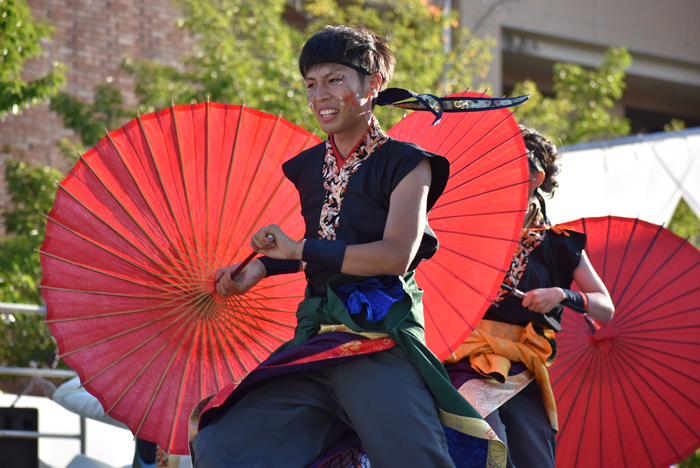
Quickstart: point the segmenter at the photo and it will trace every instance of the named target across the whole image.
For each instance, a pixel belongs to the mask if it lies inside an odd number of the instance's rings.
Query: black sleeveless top
[[[541,244],[534,248],[530,254],[527,266],[516,288],[523,292],[538,288],[559,287],[569,289],[573,280],[573,273],[580,263],[581,254],[586,244],[586,235],[573,231],[567,231],[568,236],[547,230]],[[561,331],[561,318],[564,307],[560,304],[546,314],[536,313],[522,306],[522,300],[510,294],[499,302],[497,308],[494,304],[489,308],[483,318],[489,320],[497,321],[521,326],[525,326],[531,321],[552,329],[557,332]]]
[[[431,209],[445,188],[449,175],[449,163],[445,158],[425,151],[416,145],[390,139],[374,151],[349,178],[341,207],[339,224],[336,230],[336,239],[345,241],[347,245],[365,244],[382,240],[388,214],[391,194],[400,182],[427,156],[431,164],[432,179],[429,191],[427,209]],[[319,224],[325,197],[325,191],[322,171],[325,155],[325,141],[301,153],[283,164],[284,175],[296,186],[300,196],[301,208],[306,227],[305,238],[319,239]],[[312,296],[326,296],[327,280],[340,272],[308,264],[305,271]],[[423,260],[431,258],[438,249],[438,240],[427,222],[419,249],[409,268],[413,270]]]

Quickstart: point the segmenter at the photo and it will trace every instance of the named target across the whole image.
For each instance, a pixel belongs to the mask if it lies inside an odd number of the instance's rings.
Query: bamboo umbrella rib
[[[639,312],[639,308],[634,310],[638,313],[635,317],[630,317],[628,314],[627,320],[624,321],[616,327],[620,332],[624,331],[633,330],[635,326],[643,325],[646,322],[641,322],[640,319],[644,316],[677,300],[694,294],[700,291],[700,285],[694,289],[684,292],[666,300],[662,303],[641,312]]]
[[[578,460],[578,455],[581,447],[581,443],[583,439],[582,437],[579,437],[578,442],[576,445],[576,450],[574,460]],[[591,396],[593,388],[593,383],[591,380],[588,390],[588,394],[585,401],[590,401]],[[595,369],[600,369],[600,353],[596,353],[598,354],[594,357],[598,365],[593,368]],[[581,427],[586,427],[586,421],[589,413],[585,411],[581,425]]]
[[[202,321],[199,329],[200,331],[200,337],[199,337],[201,345],[199,348],[199,369],[200,391],[200,395],[199,400],[202,400],[204,397],[206,387],[204,367],[205,357],[206,343],[205,339],[206,335],[206,329],[208,325],[206,321]],[[213,371],[216,372],[215,366]]]
[[[209,211],[210,207],[209,198],[209,169],[210,147],[210,107],[209,96],[207,96],[205,122],[206,122],[205,127],[206,131],[205,138],[204,186],[205,198],[205,238],[207,243],[205,247],[205,256],[209,259]]]
[[[170,198],[167,193],[160,168],[157,163],[152,147],[141,118],[140,114],[137,111],[137,118],[139,123],[139,127],[143,136],[149,151],[149,154],[156,171],[162,192],[169,208],[171,216],[176,227],[181,240],[183,239],[183,245],[187,246],[187,244],[184,240],[185,238],[171,202]],[[179,253],[179,248],[174,250]]]
[[[574,401],[578,400],[581,389],[583,385],[583,381],[582,379],[578,381],[578,388],[576,388],[573,400]],[[587,374],[592,364],[593,359],[588,359],[586,368],[583,374]],[[559,394],[565,394],[568,390],[568,388],[572,385],[574,381],[570,380],[567,385]],[[562,420],[567,422],[573,408],[572,404],[567,413]],[[564,425],[559,432],[559,437],[561,438],[569,426]]]
[[[634,281],[643,264],[654,246],[659,236],[663,230],[663,226],[658,226],[653,238],[643,255],[637,261],[636,267],[632,275],[626,283],[622,292],[617,298],[616,302],[620,304],[623,300],[630,286],[635,283]],[[624,259],[618,272],[618,279],[624,263]],[[633,234],[631,234],[628,243],[628,247],[631,242]],[[635,220],[635,229],[638,220]],[[625,253],[625,259],[627,253],[627,247]],[[617,278],[615,283],[617,285]]]
[[[182,374],[180,387],[176,401],[175,412],[173,416],[171,433],[169,439],[167,452],[170,453],[172,450],[172,445],[175,438],[175,434],[179,420],[178,415],[180,414],[184,390],[186,386],[186,381],[187,371],[190,364],[194,346],[194,339],[191,347],[184,365],[183,373]],[[175,352],[173,356],[174,358]]]
[[[610,297],[616,297],[615,292],[616,291],[618,282],[624,266],[627,259],[627,255],[638,225],[639,219],[640,218],[636,218],[633,223],[632,231],[627,239],[621,261],[614,280],[612,290],[610,290]],[[629,280],[632,281],[633,277]],[[657,231],[657,234],[661,231]]]
[[[606,366],[607,376],[607,381],[611,383],[611,388],[613,383],[612,374],[610,370],[610,366]],[[616,425],[618,436],[619,442],[621,447],[623,438],[620,424]],[[617,409],[617,404],[615,401],[616,392],[611,391],[610,394],[612,402],[612,407]],[[623,458],[624,466],[628,466],[625,453],[625,450],[621,450]],[[617,412],[615,411],[616,420],[617,418]],[[619,376],[618,379],[619,382]]]
[[[141,265],[134,261],[129,259],[122,254],[120,254],[112,249],[91,239],[84,235],[64,225],[48,215],[44,215],[45,218],[69,232],[100,249],[123,261],[144,272],[164,281],[164,278],[173,277],[180,277],[180,276],[165,274],[160,274],[146,268],[145,266]]]
[[[572,363],[567,365],[565,370],[561,371],[555,380],[551,382],[552,388],[572,369],[576,369],[580,362],[585,359],[589,358],[591,354],[595,354],[597,350],[590,346],[586,346],[583,352],[581,353],[572,354],[570,357],[563,361],[557,360],[558,367],[560,367],[564,364],[573,359]]]
[[[240,238],[245,239],[250,237],[255,229],[257,231],[257,225],[260,219],[264,215],[265,211],[270,205],[275,196],[282,185],[285,179],[281,179],[277,185],[272,193],[268,198],[264,206],[258,210],[254,220],[250,223],[250,227],[245,235]],[[232,229],[231,236],[229,239],[229,244],[232,239],[232,235],[234,231]],[[239,245],[236,250],[239,250],[241,246]]]
[[[665,431],[661,428],[656,418],[652,417],[651,419],[653,420],[656,427],[662,434],[666,440],[667,444],[672,448],[678,458],[680,458],[680,456],[673,445]],[[621,363],[625,363],[629,369],[636,373],[634,368],[625,359],[620,356],[620,360],[621,361],[617,362],[618,368],[623,369]],[[640,398],[640,401],[646,401],[639,392],[636,385],[632,385],[630,381],[630,385],[635,394]],[[653,467],[652,461],[653,459],[650,452],[648,450],[646,442],[644,445],[647,452],[648,458],[652,467]],[[639,430],[639,424],[635,415],[635,414],[630,411],[637,427]],[[612,359],[616,358],[618,353],[622,350],[618,350],[611,358]],[[649,386],[649,387],[658,397],[658,393],[652,388],[654,387]],[[653,414],[648,406],[646,408],[649,413]],[[644,441],[643,437],[640,438]],[[625,394],[625,400],[627,397]],[[641,436],[641,430],[640,433]]]
[[[240,111],[230,159],[224,192],[221,212],[219,216],[219,225],[216,240],[216,245],[214,251],[218,251],[219,245],[219,241],[222,237],[221,232],[225,212],[228,199],[228,195],[233,168],[234,166],[236,150],[238,145],[238,139],[241,127],[242,120],[246,109],[245,104],[240,107]],[[222,266],[220,262],[218,266]]]
[[[467,214],[460,214],[459,216],[460,218],[479,217],[491,216],[504,215],[509,214],[522,213],[526,211],[526,209],[521,209],[519,210],[513,210],[490,212],[483,212]],[[431,223],[437,221],[450,220],[455,218],[455,215],[444,215],[446,216],[434,217],[430,216],[429,220]]]
[[[445,251],[448,251],[456,255],[465,259],[482,265],[501,272],[505,275],[507,271],[485,262],[474,258],[460,252],[454,250],[447,247],[441,246]]]
[[[176,268],[175,265],[166,265],[155,259],[149,254],[139,247],[132,241],[125,236],[113,226],[89,208],[65,187],[63,184],[59,183],[58,186],[60,188],[94,217],[101,222],[126,242],[154,264],[160,267],[167,272],[167,268]]]
[[[164,287],[146,283],[121,276],[80,263],[71,261],[65,258],[40,250],[36,250],[41,254],[74,266],[106,276],[139,286],[160,291],[165,291],[170,292],[172,291]]]
[[[204,350],[205,344],[209,344],[209,351],[211,356],[212,370],[216,387],[216,394],[222,389],[221,385],[219,373],[218,368],[215,363],[215,356],[216,356],[211,334],[213,332],[208,321],[204,321],[203,324],[204,343],[202,347]],[[202,397],[200,399],[204,399],[204,391],[201,392]]]
[[[255,336],[253,330],[250,328],[259,328],[254,325],[254,323],[251,323],[244,319],[245,320],[237,320],[237,323],[244,323],[249,329],[250,333],[246,331],[242,328],[239,328],[239,332],[240,331],[247,336],[253,341],[271,353],[274,351],[268,347],[258,340]],[[224,314],[220,314],[217,318],[227,323],[231,322],[231,317]],[[263,332],[268,334],[270,332]]]
[[[178,157],[180,162],[182,181],[185,195],[186,205],[187,206],[190,220],[190,225],[192,232],[192,238],[196,240],[196,235],[190,197],[189,193],[189,189],[185,175],[185,168],[180,138],[180,133],[179,126],[173,101],[171,104],[171,112],[174,125]],[[183,237],[183,242],[186,242]]]
[[[91,172],[94,176],[101,184],[105,190],[122,209],[141,232],[161,254],[163,256],[167,258],[168,256],[147,230],[142,225],[120,199],[112,192],[104,181],[83,156],[81,155],[80,159]],[[83,207],[87,208],[84,204],[80,203]],[[62,184],[58,184],[65,189]],[[73,198],[77,201],[77,198]]]
[[[513,243],[517,243],[520,241],[511,239],[492,236],[483,235],[479,234],[462,232],[458,231],[453,231],[445,229],[434,229],[435,232],[439,232],[447,234],[455,234],[464,236],[481,238],[507,242]]]
[[[91,319],[133,314],[137,313],[150,312],[148,311],[158,310],[170,307],[170,304],[181,301],[178,299],[174,299],[158,306],[146,308],[138,309],[134,309],[125,311],[113,312],[103,314],[99,314],[87,316],[80,316],[58,319],[53,319],[44,321],[47,323],[58,323]]]
[[[143,341],[110,364],[85,381],[81,383],[80,387],[83,387],[113,367],[121,362],[160,335],[166,332],[167,329],[179,322],[178,321],[186,316],[191,310],[185,310],[171,322],[158,330],[147,339]]]
[[[260,364],[262,360],[248,345],[245,340],[239,338],[238,341]],[[224,321],[223,319],[220,318],[213,321],[222,326],[227,326],[229,333],[233,336],[237,336],[233,329],[228,325],[228,321]],[[252,337],[252,335],[247,332],[240,326],[237,330],[250,338],[257,343],[260,344],[257,340]],[[244,324],[249,327],[248,322],[243,321]],[[238,323],[242,323],[239,320]]]
[[[678,327],[674,326],[668,327],[639,330],[638,328],[647,324],[664,320],[664,317],[658,317],[642,323],[633,323],[634,329],[632,326],[619,333],[620,337],[623,338],[632,337],[631,334],[653,333],[655,334],[661,331],[677,331]],[[684,330],[699,328],[700,324],[688,324],[683,326]],[[691,309],[684,310],[683,313],[692,313],[700,310],[697,306]],[[655,338],[648,338],[648,340],[652,340]],[[681,314],[677,313],[673,316]]]
[[[128,386],[124,389],[120,395],[105,413],[107,415],[116,407],[137,381],[154,361],[170,343],[169,341],[165,341],[133,379]],[[194,317],[192,316],[186,318],[174,334],[175,336],[187,325],[194,321]],[[138,434],[138,430],[135,434],[135,438]]]
[[[447,348],[453,357],[455,357],[454,352],[451,345],[449,344],[444,335],[441,328],[437,326],[435,320],[430,312],[430,307],[426,304],[424,304],[425,315],[430,321],[433,325],[433,329],[438,331],[440,338]],[[470,327],[472,331],[473,331],[473,327]]]
[[[437,149],[432,152],[439,154],[444,154],[446,155],[451,153],[453,149],[454,149],[463,142],[475,127],[485,118],[487,113],[483,112],[478,115],[478,117],[471,127],[463,133],[461,138],[460,138],[455,142],[452,145],[449,149],[444,151],[440,151],[442,147],[448,139],[444,138]],[[415,131],[416,124],[412,131],[408,141],[417,141],[413,139],[413,134]],[[459,157],[465,153],[462,153],[452,162],[456,162]],[[462,119],[468,115],[465,113],[461,115]],[[424,124],[424,132],[427,131],[427,127]],[[415,119],[416,123],[421,119],[419,118]],[[426,114],[426,118],[430,118],[430,116]],[[419,146],[424,147],[423,144]],[[484,95],[482,92],[482,96]]]
[[[160,317],[158,317],[150,321],[134,327],[98,341],[74,350],[65,353],[60,356],[62,358],[104,343],[154,324],[176,314],[179,309],[179,307]],[[186,303],[181,306],[191,305],[187,312],[193,311],[198,301],[194,301],[195,304]]]
[[[465,155],[469,153],[478,143],[485,139],[500,125],[507,120],[512,118],[513,112],[506,114],[502,120],[495,125],[490,128],[477,139],[468,147],[462,150],[462,152],[458,155],[455,158],[452,162],[453,164]],[[466,169],[484,156],[486,154],[482,154],[468,163],[460,169],[460,171]],[[483,114],[477,123],[481,121],[486,115],[486,113]],[[471,129],[465,133],[465,137],[470,134]],[[511,137],[512,138],[520,134],[520,130],[516,134]],[[476,122],[472,128],[472,129],[476,126]]]
[[[110,296],[119,297],[124,297],[142,299],[164,299],[174,295],[182,293],[175,291],[168,293],[152,295],[127,294],[125,293],[114,293],[102,291],[91,291],[57,287],[42,285],[38,288],[66,292],[72,292],[84,294],[89,294]]]
[[[274,338],[283,343],[287,341],[277,336],[271,332],[267,330],[262,329],[256,322],[256,318],[269,323],[273,323],[290,328],[295,328],[294,326],[262,317],[251,316],[254,322],[254,325],[247,321],[248,320],[244,321],[250,326],[255,329]],[[230,318],[226,315],[222,313],[222,317],[226,320]],[[272,352],[272,350],[269,351]]]
[[[211,325],[215,326],[218,330],[220,332],[214,335],[219,345],[222,350],[226,348],[222,342],[221,337],[225,334],[221,324],[217,321],[213,321]],[[227,341],[227,346],[232,350],[238,362],[242,366],[246,373],[250,372],[250,371],[244,362],[236,349],[235,344],[229,343]],[[230,372],[233,379],[237,378],[228,359],[228,354],[224,353],[225,360]],[[236,335],[230,330],[229,331],[233,339],[237,341],[240,341]]]
[[[658,272],[662,270],[680,250],[683,247],[685,243],[680,243],[677,247],[664,261],[645,282],[645,283],[638,288],[636,294],[631,296],[630,301],[639,296],[643,292],[647,293],[647,286],[649,282],[657,277]],[[646,302],[652,298],[662,290],[670,283],[667,283],[654,291],[649,293],[647,296],[642,299],[642,303]],[[615,302],[617,302],[617,308],[622,309],[629,304],[622,304],[621,298]],[[685,273],[696,266],[699,262],[684,271],[683,273]],[[670,281],[673,281],[682,275],[681,275]]]
[[[462,186],[488,174],[494,171],[502,168],[514,162],[521,162],[526,157],[527,153],[522,153],[511,159],[503,162],[485,172],[482,172],[470,179],[458,185],[449,188],[445,193],[450,193]],[[520,131],[508,137],[504,140],[492,147],[488,149],[483,153],[476,157],[468,164],[458,169],[455,173],[450,175],[450,177],[454,177],[463,172],[469,169],[471,165],[477,162],[504,145],[508,143],[516,137],[520,135]]]
[[[464,132],[461,138],[454,143],[448,150],[444,151],[443,152],[442,147],[447,143],[447,138],[443,138],[439,146],[434,151],[430,151],[437,154],[442,154],[446,155],[450,153],[457,145],[461,143],[463,139],[467,136],[476,125],[482,119],[486,116],[486,113],[482,113],[479,117],[480,117],[470,128],[470,129]],[[456,124],[454,128],[458,128],[459,123],[470,114],[468,113],[459,113],[460,119]],[[486,94],[482,92],[479,97],[482,97]],[[422,145],[418,145],[422,147]]]
[[[436,205],[431,211],[435,211],[439,209],[443,209],[453,204],[463,202],[470,199],[491,194],[503,190],[511,189],[511,188],[520,186],[528,183],[528,179],[511,184],[487,190],[452,201]]]
[[[464,186],[473,182],[479,179],[487,176],[494,172],[502,169],[506,166],[513,163],[518,163],[521,159],[527,155],[521,154],[509,160],[505,161],[501,163],[496,166],[492,167],[485,171],[475,175],[469,179],[466,180],[456,185],[451,187],[442,194],[450,193],[456,190],[460,189]],[[483,157],[484,156],[498,148],[498,147],[506,143],[507,141],[501,143],[497,146],[484,153]],[[461,172],[463,168],[453,175],[450,176],[452,177]]]
[[[474,327],[468,322],[464,318],[458,311],[456,307],[450,303],[451,309],[454,314],[459,318],[473,331]],[[435,326],[434,329],[437,329],[443,342],[451,353],[453,353],[452,344],[449,343],[445,338],[440,327]],[[441,290],[436,288],[435,290],[439,293],[442,299],[449,302]],[[431,286],[436,287],[430,276],[426,275],[425,278],[431,285]],[[467,285],[470,289],[474,289],[471,286],[465,283],[459,278],[458,278],[462,283]],[[430,318],[434,325],[436,325],[432,317],[432,315],[428,314]],[[439,262],[438,265],[443,266],[439,264]]]
[[[136,178],[132,168],[127,162],[116,143],[112,138],[109,132],[105,129],[106,134],[111,144],[127,171],[138,191],[142,199],[146,204],[151,214],[151,215],[158,225],[164,237],[170,245],[170,247],[174,252],[178,252],[179,250],[172,241],[161,221],[160,217],[158,217],[150,201],[146,196]],[[155,241],[149,237],[149,238],[155,245]],[[107,188],[105,184],[103,184],[107,190],[111,193]],[[92,171],[94,175],[96,171]],[[116,201],[116,196],[114,196],[114,197]]]
[[[632,341],[625,340],[626,347],[632,347],[646,351],[648,350],[660,354],[681,360],[693,364],[698,364],[698,361],[691,358],[684,354],[676,354],[657,347],[648,346]],[[700,344],[696,342],[688,342],[669,340],[646,340],[640,337],[641,338],[635,338],[644,342],[649,341],[661,342],[666,344],[681,345],[692,345],[697,346]],[[662,366],[666,367],[668,365],[648,355],[644,354],[644,356]],[[693,377],[690,373],[686,373],[685,376],[699,384],[700,384],[700,379]]]
[[[295,314],[296,311],[277,308],[265,305],[251,306],[251,303],[259,305],[261,300],[266,300],[270,299],[268,296],[259,294],[251,294],[250,291],[245,295],[236,297],[232,299],[236,307],[240,307],[241,305],[252,308],[254,312],[270,312],[288,314]],[[275,299],[281,300],[282,299],[299,299],[300,296],[275,296]],[[255,314],[252,312],[246,312],[258,318],[264,318],[264,314]]]
[[[240,309],[226,309],[224,311],[238,314],[244,316],[250,317],[254,319],[257,319],[287,327],[291,328],[295,328],[295,326],[287,323],[278,321],[263,315],[256,315],[245,311]],[[266,310],[275,312],[279,312],[274,309],[262,309],[260,310]],[[225,316],[229,315],[224,312],[220,315]]]
[[[429,127],[426,126],[424,135],[419,146],[427,151],[430,151],[436,154],[445,154],[439,152],[441,147],[444,145],[447,138],[446,137],[450,135],[454,128],[458,128],[459,125],[464,118],[466,118],[468,113],[463,112],[453,117],[459,119],[452,128],[448,128],[446,120],[442,125],[439,125],[437,130],[426,144],[422,144],[422,141],[425,136]],[[436,139],[441,143],[436,150],[432,151],[428,149]],[[448,134],[443,137],[441,133],[445,132]],[[438,140],[438,135],[441,137]]]
[[[632,371],[641,379],[645,382],[649,381],[643,377],[635,366],[630,365],[630,362],[634,362],[640,366],[644,366],[640,359],[624,348],[619,348],[618,352],[627,356],[628,360],[625,362]],[[660,395],[654,385],[648,385],[648,387],[659,399],[663,401],[667,408],[673,412],[676,416],[691,433],[696,432],[689,426],[688,426],[683,417],[672,407],[668,404],[667,400]],[[664,384],[668,388],[672,389],[681,396],[689,403],[699,410],[700,408],[700,404],[692,398],[680,391],[676,387],[672,385],[665,379],[657,378],[657,380]],[[659,361],[645,354],[644,357],[654,362],[663,366]],[[693,379],[690,375],[686,376],[697,382],[697,379]],[[679,454],[676,455],[680,458]],[[641,400],[641,395],[639,395]]]
[[[627,317],[623,317],[616,325],[617,328],[622,329],[632,320],[636,320],[649,313],[667,304],[672,301],[684,296],[685,295],[697,291],[697,287],[696,289],[668,300],[663,303],[645,311],[642,313],[635,316],[628,315]],[[665,290],[678,280],[684,278],[687,273],[699,265],[700,265],[700,260],[668,281],[654,292],[644,299],[644,304],[659,293]]]
[[[252,184],[252,181],[255,181],[265,156],[270,146],[270,144],[276,132],[281,116],[281,112],[277,117],[277,118],[271,131],[267,142],[262,154],[257,163],[254,173],[252,174],[251,181],[247,188],[240,211],[243,212],[249,199],[250,193],[250,188]],[[240,218],[238,217],[232,229],[226,245],[230,245],[232,241],[233,233],[236,232]],[[235,250],[239,250],[241,246],[239,244]]]

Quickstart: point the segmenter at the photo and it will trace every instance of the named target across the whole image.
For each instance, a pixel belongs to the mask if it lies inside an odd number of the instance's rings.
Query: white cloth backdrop
[[[678,132],[666,132],[570,146],[560,148],[561,162],[561,172],[557,179],[560,184],[552,200],[546,198],[548,215],[554,224],[586,217],[594,217],[611,215],[643,219],[655,224],[669,223],[681,196],[700,218],[700,127]]]

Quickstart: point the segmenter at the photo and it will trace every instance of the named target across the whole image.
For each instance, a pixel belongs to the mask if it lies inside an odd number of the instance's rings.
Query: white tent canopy
[[[700,218],[700,127],[677,132],[666,132],[569,146],[560,148],[561,172],[557,179],[560,185],[551,200],[546,199],[548,215],[553,223],[560,223],[584,217],[594,217],[610,215],[643,219],[655,224],[669,223],[681,196]]]

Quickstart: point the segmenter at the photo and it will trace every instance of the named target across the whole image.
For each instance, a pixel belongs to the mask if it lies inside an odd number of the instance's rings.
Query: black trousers
[[[535,380],[496,410],[485,418],[501,440],[508,446],[508,461],[507,468],[555,468],[555,450],[556,446],[555,433],[550,424],[542,399],[541,393],[537,384]]]
[[[303,468],[340,439],[355,431],[360,438],[373,468],[402,468],[411,467],[454,468],[434,402],[421,375],[400,347],[396,346],[388,350],[368,355],[363,358],[309,372],[295,373],[272,379],[244,397],[230,410],[199,432],[192,443],[194,468]]]

